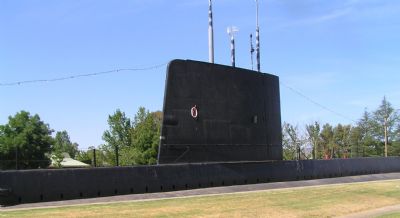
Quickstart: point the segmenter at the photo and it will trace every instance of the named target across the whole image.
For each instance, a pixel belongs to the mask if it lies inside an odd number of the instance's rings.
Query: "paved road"
[[[299,181],[282,182],[268,183],[245,185],[229,186],[208,188],[189,190],[169,192],[157,193],[138,194],[103,197],[86,199],[68,200],[64,201],[46,202],[23,204],[0,208],[0,211],[19,210],[37,208],[69,206],[83,204],[96,204],[127,201],[136,201],[160,199],[170,198],[185,197],[208,195],[224,194],[229,193],[245,192],[265,190],[289,188],[304,187],[323,185],[348,183],[387,180],[400,179],[400,173],[391,173],[387,174],[377,174],[356,176],[322,179]]]

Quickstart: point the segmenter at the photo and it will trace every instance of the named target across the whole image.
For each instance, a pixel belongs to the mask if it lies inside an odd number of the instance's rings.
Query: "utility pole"
[[[95,168],[97,166],[96,155],[96,150],[97,149],[93,148],[93,164]]]
[[[384,135],[385,151],[385,157],[387,157],[388,152],[387,145],[388,141],[387,130],[387,125],[388,119],[387,114],[385,114],[384,121]]]
[[[115,148],[116,162],[116,166],[119,166],[119,157],[118,148],[118,144]]]
[[[212,7],[212,2],[213,1],[209,0],[209,22],[208,29],[209,47],[209,61],[210,63],[214,63],[214,45],[213,28],[213,24]]]
[[[301,160],[301,150],[299,145],[297,145],[297,150],[296,148],[297,152],[297,160]]]
[[[15,158],[16,160],[16,170],[18,170],[18,146],[16,146]]]

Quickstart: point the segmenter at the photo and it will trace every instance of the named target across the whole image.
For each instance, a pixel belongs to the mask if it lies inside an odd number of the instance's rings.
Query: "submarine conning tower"
[[[203,62],[188,60],[174,60],[169,63],[167,70],[163,111],[163,119],[158,157],[158,164],[179,163],[214,162],[264,161],[269,160],[282,160],[282,141],[279,84],[279,78],[274,75],[238,68]]]

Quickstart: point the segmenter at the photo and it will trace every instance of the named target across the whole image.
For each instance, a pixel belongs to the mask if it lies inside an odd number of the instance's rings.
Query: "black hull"
[[[176,164],[147,166],[103,168],[77,169],[33,170],[5,171],[0,172],[0,204],[5,205],[63,200],[118,195],[157,192],[162,192],[218,186],[224,186],[259,183],[313,179],[381,173],[400,172],[400,157],[391,157],[387,158],[365,158],[321,160],[283,161],[237,162],[211,163]]]

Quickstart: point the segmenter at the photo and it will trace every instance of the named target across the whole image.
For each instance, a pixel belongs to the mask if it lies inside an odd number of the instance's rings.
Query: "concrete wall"
[[[23,170],[19,171],[0,171],[0,204],[14,204],[32,202],[51,201],[127,194],[153,192],[159,192],[219,186],[297,180],[335,177],[379,173],[400,172],[400,157],[391,157],[389,158],[372,158],[350,159],[292,161],[253,162],[235,163],[212,163],[182,164],[147,166],[104,168],[80,169]]]

